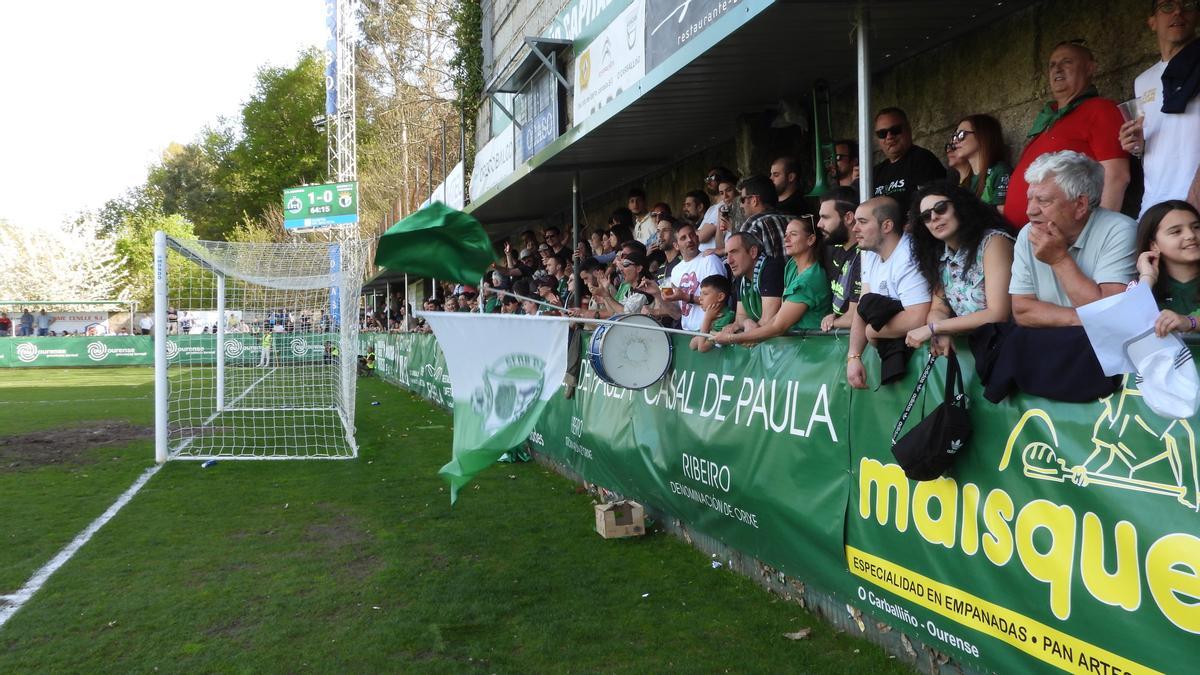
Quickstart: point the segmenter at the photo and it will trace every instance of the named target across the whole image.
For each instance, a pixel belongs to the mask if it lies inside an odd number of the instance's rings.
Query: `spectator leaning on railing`
[[[1200,316],[1200,214],[1195,207],[1181,200],[1170,200],[1151,207],[1143,216],[1138,226],[1137,241],[1139,256],[1137,262],[1140,283],[1150,284],[1161,311],[1155,325],[1156,332],[1160,337],[1170,332],[1193,333],[1200,329],[1197,317]]]
[[[1134,247],[1136,226],[1130,218],[1099,206],[1100,195],[1105,185],[1103,168],[1098,162],[1079,152],[1063,151],[1039,156],[1022,175],[1023,181],[1029,185],[1027,206],[1028,226],[1022,229],[1016,240],[1009,291],[1011,295],[1014,318],[1019,325],[1029,327],[1071,326],[1080,324],[1075,308],[1123,291],[1127,283],[1135,277]]]
[[[856,238],[850,235],[850,228],[854,225],[858,199],[857,192],[848,187],[838,186],[821,197],[817,226],[824,232],[824,244],[822,248],[822,259],[832,293],[832,311],[821,320],[821,330],[828,331],[837,328],[849,328],[859,299],[861,282],[861,258]]]
[[[751,330],[770,322],[782,303],[785,259],[766,255],[762,242],[749,232],[739,232],[731,235],[726,241],[727,255],[726,260],[736,281],[736,321],[730,330]]]
[[[0,312],[0,337],[5,337],[10,336],[12,329],[12,322],[6,312]]]
[[[740,332],[726,330],[713,335],[716,342],[724,344],[752,344],[796,330],[818,330],[822,318],[829,312],[831,299],[829,284],[820,261],[821,240],[823,233],[815,224],[812,216],[789,219],[785,233],[785,247],[788,257],[784,270],[784,285],[781,306],[768,323],[761,323],[758,327]]]
[[[1011,300],[1008,293],[1013,257],[1013,237],[1006,222],[995,209],[981,201],[974,193],[947,181],[922,186],[914,195],[910,218],[913,253],[921,273],[933,291],[927,324],[908,331],[906,344],[915,349],[929,340],[934,354],[947,354],[953,347],[950,336],[968,333],[985,324],[1009,321],[1011,314]]]
[[[853,388],[866,388],[866,373],[860,358],[869,341],[888,349],[886,359],[883,349],[879,353],[884,360],[883,377],[887,382],[903,374],[908,355],[902,351],[905,347],[902,341],[912,329],[926,324],[930,303],[930,286],[920,273],[912,254],[910,236],[903,233],[899,204],[891,197],[874,197],[858,207],[853,231],[858,240],[862,255],[861,297],[852,322],[847,359],[847,380]]]

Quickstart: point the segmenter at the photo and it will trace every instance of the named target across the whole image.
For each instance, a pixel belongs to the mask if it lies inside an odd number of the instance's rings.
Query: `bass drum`
[[[634,390],[646,389],[664,377],[671,365],[673,356],[673,346],[668,334],[663,331],[626,327],[631,324],[662,327],[655,319],[641,314],[617,314],[610,318],[619,325],[606,324],[598,326],[592,336],[589,346],[589,363],[599,379],[608,384]]]

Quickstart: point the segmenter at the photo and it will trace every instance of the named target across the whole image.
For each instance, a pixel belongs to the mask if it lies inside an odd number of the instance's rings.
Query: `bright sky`
[[[234,117],[250,95],[256,70],[263,65],[291,65],[302,47],[325,45],[324,0],[0,0],[0,60],[4,70],[0,110],[0,217],[20,226],[56,226],[83,209],[95,209],[145,180],[146,170],[172,141],[184,143],[193,140],[204,125],[216,122],[219,116]]]

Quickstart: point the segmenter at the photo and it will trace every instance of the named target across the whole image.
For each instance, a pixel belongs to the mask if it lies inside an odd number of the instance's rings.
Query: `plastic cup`
[[[1143,115],[1142,105],[1140,98],[1134,98],[1119,104],[1118,108],[1126,122],[1135,120]]]

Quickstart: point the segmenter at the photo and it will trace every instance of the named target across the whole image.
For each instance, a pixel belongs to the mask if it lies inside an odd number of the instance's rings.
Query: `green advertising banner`
[[[819,336],[697,354],[676,341],[674,368],[661,383],[641,392],[611,387],[598,380],[585,361],[573,398],[554,397],[529,442],[587,479],[652,506],[696,529],[814,585],[965,664],[992,672],[1185,672],[1200,641],[1200,479],[1195,431],[1200,419],[1164,420],[1147,408],[1132,381],[1110,398],[1086,404],[1065,404],[1020,394],[994,406],[983,398],[969,353],[961,354],[974,426],[973,440],[947,477],[927,482],[908,481],[890,453],[890,432],[910,394],[925,353],[913,355],[907,381],[879,388],[874,351],[866,357],[872,388],[852,391],[844,384],[845,340]],[[381,376],[445,406],[451,403],[443,358],[431,334],[364,335],[363,346],[375,348]],[[940,362],[909,427],[940,401],[945,364]]]
[[[674,338],[674,367],[661,382],[639,392],[611,386],[597,379],[586,359],[573,398],[554,398],[531,440],[540,451],[561,461],[587,479],[650,505],[756,558],[832,588],[846,575],[840,558],[846,498],[847,434],[848,387],[841,375],[845,344],[824,339],[767,343],[754,349],[726,348],[705,355],[689,350],[687,338]]]
[[[90,336],[0,339],[0,368],[127,366],[154,365],[153,339],[148,336]],[[296,333],[272,334],[273,360],[278,364],[311,362],[323,359],[326,341],[335,343],[339,336],[331,334]],[[169,335],[166,354],[172,365],[211,365],[216,363],[216,334]],[[227,334],[224,344],[227,365],[256,365],[261,355],[261,334]]]
[[[135,366],[153,364],[153,353],[151,337],[145,336],[72,336],[64,337],[9,338],[0,339],[0,367],[12,368],[53,367]]]
[[[961,355],[975,430],[969,448],[946,478],[920,483],[906,480],[890,452],[891,417],[880,419],[879,410],[900,411],[916,379],[851,397],[852,483],[847,525],[847,565],[860,582],[856,594],[880,617],[961,659],[1004,672],[1039,670],[1101,673],[1186,671],[1200,641],[1200,518],[1197,512],[1198,475],[1195,420],[1165,420],[1148,409],[1130,377],[1115,395],[1089,404],[1064,404],[1019,394],[995,406],[982,398],[969,352]],[[928,395],[929,408],[941,400],[941,379]]]

